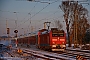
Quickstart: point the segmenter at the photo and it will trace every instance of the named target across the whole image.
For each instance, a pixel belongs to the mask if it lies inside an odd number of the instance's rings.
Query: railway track
[[[90,60],[90,53],[82,52],[72,51],[74,52],[70,51],[66,51],[68,52],[55,52],[53,53],[56,54],[58,53],[58,56],[66,57],[74,59],[77,59],[78,56],[81,56],[79,57],[85,59]]]
[[[69,51],[69,50],[66,50],[65,52],[56,53],[56,52],[48,52],[48,51],[43,51],[42,49],[41,51],[33,51],[33,50],[29,50],[27,49],[27,50],[25,50],[25,52],[32,52],[35,53],[35,54],[38,53],[38,54],[41,54],[42,56],[45,56],[52,59],[53,58],[53,59],[65,59],[65,60],[72,60],[72,59],[74,60],[75,59],[76,60],[77,57],[78,55],[81,56],[83,58],[88,60],[90,60],[90,53],[87,52],[79,51],[76,50],[76,51],[75,50],[74,51],[71,51],[71,50]],[[67,58],[66,57],[67,57]],[[66,59],[65,58],[66,58]]]
[[[17,51],[11,52],[7,51],[3,51],[1,54],[4,56],[0,57],[0,60],[33,60],[34,58],[33,56],[33,59],[30,55],[26,56],[23,56],[23,55],[16,52]],[[16,49],[15,48],[15,50],[16,50]],[[25,55],[25,54],[24,53],[24,55]]]
[[[21,58],[17,57],[10,52],[8,51],[4,51],[0,54],[4,55],[0,57],[0,60],[23,60]]]
[[[18,48],[14,48],[13,47],[12,52],[7,52],[6,50],[6,54],[7,53],[11,56],[9,57],[14,57],[12,58],[17,57],[18,57],[25,60],[34,60],[32,59],[37,60],[39,59],[44,60],[76,60],[76,57],[79,55],[87,59],[88,60],[90,60],[90,53],[82,51],[79,51],[75,50],[77,51],[73,50],[75,51],[71,50],[67,50],[63,52],[53,52],[45,51],[37,49],[34,49],[34,50],[30,48],[30,49],[23,48],[19,48],[23,50],[23,53],[19,53],[15,52]],[[5,53],[5,52],[4,51],[4,53]]]
[[[1,54],[5,54],[9,56],[5,57],[0,57],[0,59],[5,59],[9,60],[7,59],[14,60],[16,59],[14,58],[18,58],[15,60],[19,59],[20,60],[24,60],[22,59],[27,60],[39,60],[37,59],[46,60],[66,60],[61,58],[55,59],[57,58],[52,56],[46,55],[45,55],[35,52],[36,51],[23,50],[23,53],[19,53],[18,54],[17,49],[14,48],[12,52],[4,51],[5,52]]]
[[[83,50],[72,50],[69,49],[65,50],[64,54],[68,53],[68,55],[72,55],[76,57],[78,56],[78,55],[83,57],[84,58],[88,60],[90,60],[90,51],[88,50],[89,51]]]
[[[61,53],[61,55],[56,53],[51,52],[43,51],[38,50],[38,51],[27,49],[23,49],[23,52],[29,54],[30,54],[36,57],[45,59],[52,60],[77,60],[75,58],[71,58],[67,57],[67,59],[64,55],[63,57]]]
[[[53,52],[45,51],[37,49],[33,48],[35,49],[29,48],[20,48],[24,51],[22,52],[32,56],[39,58],[53,60],[61,60],[59,59],[64,60],[76,60],[77,56],[79,55],[88,60],[90,60],[90,53],[84,51],[80,51],[74,50],[75,51],[71,50],[67,50],[64,52]]]
[[[72,58],[77,59],[77,56],[79,56],[84,59],[90,60],[90,55],[89,51],[84,51],[72,50],[66,50],[63,52],[55,52],[53,53],[58,53],[60,56]]]

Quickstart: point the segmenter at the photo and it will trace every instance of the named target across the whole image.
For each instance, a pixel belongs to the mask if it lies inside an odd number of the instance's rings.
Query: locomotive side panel
[[[44,49],[50,49],[50,41],[49,37],[50,39],[49,32],[48,34],[44,34],[40,35],[40,40],[39,44],[40,42],[40,47]]]

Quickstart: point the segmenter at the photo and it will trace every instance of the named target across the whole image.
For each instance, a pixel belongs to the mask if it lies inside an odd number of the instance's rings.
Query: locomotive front
[[[66,35],[64,31],[62,30],[58,30],[57,28],[53,28],[52,30],[51,28],[51,35],[52,39],[51,37],[51,43],[52,51],[64,51],[66,47]]]

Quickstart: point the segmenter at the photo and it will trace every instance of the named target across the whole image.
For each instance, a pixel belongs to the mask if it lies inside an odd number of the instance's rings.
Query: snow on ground
[[[25,60],[23,58],[20,58],[20,57],[12,57],[9,54],[5,53],[3,54],[3,57],[0,57],[1,58],[5,59],[5,60]],[[82,50],[80,48],[74,48],[74,44],[73,43],[71,47],[68,47],[68,44],[66,44],[66,49],[71,49],[71,50]],[[11,41],[8,41],[6,40],[6,41],[0,41],[1,44],[3,43],[4,45],[8,45],[11,44]],[[42,58],[36,58],[36,57],[31,58],[31,57],[28,60],[33,60],[33,58],[35,58],[35,60],[44,60]],[[34,44],[33,46],[30,46],[31,48],[35,50],[39,50],[35,48],[36,47]],[[84,51],[88,51],[88,50],[84,50]],[[87,45],[90,45],[90,44],[87,44]],[[47,55],[49,55],[47,54]],[[90,50],[89,50],[90,51]],[[55,55],[56,56],[56,55]]]
[[[73,50],[77,50],[86,51],[90,51],[90,50],[84,50],[80,49],[84,46],[86,45],[81,45],[81,47],[79,44],[78,48],[74,48],[74,44],[71,45],[71,47],[68,47],[68,44],[66,44],[66,49]],[[85,44],[88,45],[90,45],[90,44]]]
[[[1,56],[0,59],[7,60],[23,60],[21,58],[17,57],[12,57],[7,53],[5,52],[1,54],[3,54],[2,58]]]
[[[7,60],[23,60],[21,58],[15,57],[0,57],[0,59]]]

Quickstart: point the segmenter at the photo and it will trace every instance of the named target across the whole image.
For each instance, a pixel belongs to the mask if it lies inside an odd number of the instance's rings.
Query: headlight
[[[52,45],[52,47],[56,47],[56,45]]]
[[[66,42],[61,42],[64,44]]]
[[[65,41],[65,39],[60,39],[60,41]]]
[[[55,42],[52,43],[55,44]]]
[[[52,41],[57,41],[57,39],[52,39]]]

